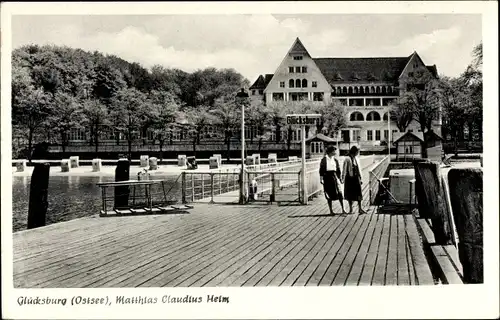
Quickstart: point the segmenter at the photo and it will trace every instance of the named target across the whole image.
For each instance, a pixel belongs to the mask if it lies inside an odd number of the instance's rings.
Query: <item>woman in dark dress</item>
[[[334,214],[332,207],[332,202],[339,199],[343,214],[345,211],[343,205],[343,198],[340,187],[340,183],[341,171],[339,163],[336,157],[336,148],[330,145],[326,150],[326,154],[324,158],[320,161],[320,180],[323,185],[324,189],[324,193],[327,200],[330,211],[330,214]]]
[[[358,162],[357,157],[359,153],[359,149],[355,145],[350,149],[348,157],[344,160],[343,173],[341,181],[345,183],[344,188],[344,198],[348,201],[350,209],[351,214],[353,210],[353,202],[358,202],[359,214],[363,214],[367,213],[362,209],[361,201],[362,203],[362,191],[361,187],[362,183],[361,173]]]

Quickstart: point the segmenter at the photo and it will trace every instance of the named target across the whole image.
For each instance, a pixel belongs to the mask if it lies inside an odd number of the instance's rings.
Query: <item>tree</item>
[[[95,148],[95,156],[98,157],[99,138],[105,127],[110,126],[108,109],[99,100],[95,99],[88,99],[83,102],[83,110],[84,120],[85,124],[89,126],[90,129],[91,141],[93,141]]]
[[[209,107],[201,105],[196,108],[191,108],[187,110],[185,114],[190,130],[192,142],[193,152],[194,156],[196,156],[196,145],[200,143],[201,134],[206,127],[216,122],[213,113],[211,113]]]
[[[163,147],[166,141],[172,133],[172,127],[175,123],[179,110],[179,106],[173,95],[167,91],[158,91],[154,90],[149,93],[149,104],[150,108],[148,114],[145,116],[149,117],[148,125],[153,129],[155,139],[159,141],[160,157],[161,162],[163,159]]]
[[[227,151],[227,160],[230,161],[230,147],[231,139],[234,135],[235,131],[237,131],[238,125],[240,122],[241,117],[241,113],[240,109],[237,105],[235,100],[234,95],[229,95],[217,99],[211,113],[215,116],[216,122],[223,131],[224,133],[224,142],[226,143]]]
[[[441,94],[438,81],[425,67],[414,70],[415,76],[408,79],[406,83],[406,89],[400,98],[407,103],[409,107],[413,112],[413,119],[419,123],[421,131],[425,132],[428,130],[432,130],[432,122],[439,119],[441,113],[440,94]],[[422,157],[427,158],[427,138],[424,137]]]
[[[73,128],[79,129],[83,127],[82,124],[84,119],[83,110],[80,105],[72,95],[65,93],[58,93],[54,94],[54,98],[51,104],[51,109],[46,120],[51,131],[60,136],[63,155],[65,153],[69,140],[69,131]]]
[[[473,61],[467,68],[464,73],[460,76],[460,80],[465,83],[468,90],[468,95],[470,99],[471,115],[468,119],[467,123],[470,131],[469,140],[472,140],[473,135],[472,132],[475,129],[482,137],[483,108],[483,91],[482,68],[483,55],[482,50],[482,43],[473,48]]]
[[[258,149],[260,152],[261,148],[262,142],[267,136],[265,133],[265,128],[268,121],[270,115],[269,113],[269,109],[265,107],[264,102],[260,99],[256,100],[251,100],[248,106],[245,110],[245,116],[248,121],[247,121],[251,126],[255,128],[257,132],[258,145]],[[252,145],[254,137],[252,135],[250,138]]]
[[[443,77],[440,81],[442,103],[443,107],[443,115],[445,119],[443,124],[446,132],[450,133],[454,141],[454,146],[455,154],[458,154],[458,140],[462,138],[464,125],[470,117],[474,115],[474,111],[467,84],[462,81],[462,79],[456,78],[451,78]]]
[[[147,120],[151,118],[150,113],[150,106],[146,98],[146,95],[134,88],[127,88],[118,91],[111,101],[111,107],[110,114],[111,118],[115,119],[115,129],[119,132],[123,133],[127,140],[128,148],[128,158],[131,159],[132,143],[138,138],[143,127]]]
[[[24,128],[27,132],[28,148],[28,159],[30,163],[32,159],[33,144],[35,135],[41,130],[51,110],[50,106],[51,102],[50,97],[41,89],[36,89],[31,85],[19,89],[18,96],[14,97],[12,105],[12,126]]]
[[[337,100],[335,100],[325,103],[318,103],[316,108],[314,109],[316,113],[321,115],[321,121],[320,119],[321,127],[318,132],[322,132],[331,137],[334,133],[338,133],[341,129],[347,126],[347,112],[346,107],[340,104]]]
[[[405,132],[406,130],[413,120],[414,116],[414,105],[411,103],[414,101],[409,99],[408,95],[404,95],[397,98],[396,102],[390,106],[390,112],[391,118],[395,119],[396,125],[400,132]]]

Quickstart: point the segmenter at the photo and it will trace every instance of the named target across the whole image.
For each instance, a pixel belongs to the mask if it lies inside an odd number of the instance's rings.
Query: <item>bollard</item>
[[[187,158],[186,160],[186,155],[178,155],[178,166],[181,167],[186,166],[186,164]]]
[[[79,166],[79,156],[71,156],[69,159],[71,168],[78,168]]]
[[[219,159],[217,157],[213,156],[214,157],[210,157],[209,162],[209,169],[219,169]]]
[[[255,161],[254,161],[255,159],[251,156],[247,156],[246,159],[245,164],[248,165],[255,165]]]
[[[268,163],[273,163],[273,164],[277,163],[277,154],[275,153],[270,153],[268,156]]]
[[[46,222],[46,216],[48,205],[48,184],[49,180],[50,164],[46,163],[39,163],[35,164],[33,173],[31,179],[29,203],[27,228],[30,229],[45,226]]]
[[[260,165],[261,163],[261,161],[260,154],[253,154],[252,157],[254,158],[254,162],[256,165]]]
[[[435,238],[436,243],[443,245],[450,244],[452,240],[452,224],[446,206],[444,190],[441,177],[440,164],[436,162],[415,162],[414,164],[416,185],[415,186],[418,203],[419,214],[421,218],[430,218],[432,221],[432,228]]]
[[[152,157],[150,158],[149,159],[149,170],[157,170],[158,168],[158,159],[156,157]]]
[[[92,171],[95,172],[99,172],[101,171],[102,163],[101,159],[97,158],[92,160]]]
[[[140,167],[148,167],[149,163],[149,156],[147,155],[141,155],[140,158]]]
[[[71,167],[70,164],[70,160],[68,159],[65,159],[61,160],[61,172],[69,172]]]
[[[465,283],[483,283],[483,198],[483,173],[481,168],[455,168],[448,171],[448,176],[450,199],[455,225],[459,237],[458,249],[459,259],[463,268],[463,279]]]
[[[18,172],[24,172],[25,170],[27,165],[27,161],[25,160],[19,160],[16,164],[17,173]]]
[[[128,208],[128,203],[129,195],[130,191],[128,186],[120,186],[115,188],[114,193],[115,201],[114,205],[115,209]],[[117,164],[115,171],[115,181],[126,181],[130,179],[129,173],[130,171],[130,162],[125,159],[120,159]]]
[[[223,166],[222,165],[222,155],[220,154],[214,154],[213,156],[217,158],[219,163],[219,167]]]

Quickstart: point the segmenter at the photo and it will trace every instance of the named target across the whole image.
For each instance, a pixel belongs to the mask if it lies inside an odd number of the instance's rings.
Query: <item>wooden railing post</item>
[[[190,173],[191,179],[191,192],[192,190],[191,197],[193,203],[195,200],[195,188],[194,173]]]
[[[181,191],[182,203],[185,204],[187,203],[186,198],[186,172],[182,172],[181,182],[182,188],[181,186],[182,190]]]
[[[270,202],[272,203],[276,201],[276,189],[275,176],[274,172],[271,172],[271,189]]]
[[[205,194],[205,188],[204,179],[204,175],[202,172],[201,177],[201,199],[203,199]]]
[[[30,191],[27,228],[30,229],[45,226],[46,222],[46,215],[48,207],[48,188],[50,167],[50,163],[36,163],[32,175],[30,186]]]
[[[450,198],[454,220],[459,239],[458,248],[459,258],[463,268],[463,279],[465,283],[483,283],[483,215],[483,178],[482,169],[476,168],[466,168],[460,169],[456,168],[449,171],[448,175]]]
[[[115,194],[115,208],[124,208],[128,207],[128,202],[129,198],[130,190],[128,186],[120,186],[114,188]],[[117,164],[115,171],[115,181],[125,181],[130,179],[130,160],[120,159]]]
[[[210,203],[214,203],[214,174],[212,171],[210,174],[210,194],[211,198]]]
[[[446,205],[443,189],[440,167],[440,163],[427,161],[427,162],[414,163],[416,184],[415,188],[418,201],[419,214],[421,218],[431,219],[436,243],[443,245],[452,243],[452,226]]]

